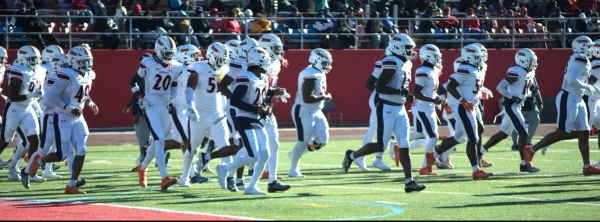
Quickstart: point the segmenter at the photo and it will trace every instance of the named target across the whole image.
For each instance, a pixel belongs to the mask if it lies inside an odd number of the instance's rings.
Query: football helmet
[[[188,65],[192,64],[193,63],[202,61],[202,56],[200,51],[196,46],[189,44],[183,46],[177,47],[177,51],[175,56],[175,60],[183,64]]]
[[[414,51],[412,50],[417,46],[412,38],[405,34],[397,34],[393,36],[393,37],[390,41],[387,49],[392,53],[397,55],[402,56],[408,61],[412,59]]]
[[[239,58],[237,51],[238,53],[238,47],[241,42],[237,40],[230,40],[224,43],[227,48],[229,53],[229,59],[234,60]]]
[[[332,67],[331,65],[332,63],[332,57],[330,53],[324,49],[320,48],[319,48],[312,50],[310,55],[309,58],[309,62],[312,63],[314,68],[326,74],[331,71]],[[327,63],[325,64],[327,65],[323,65],[323,62]]]
[[[264,48],[268,52],[270,57],[273,59],[281,59],[283,56],[284,51],[283,50],[283,45],[279,37],[273,34],[264,34],[258,41],[259,45],[257,46]]]
[[[64,52],[62,48],[60,46],[56,45],[51,45],[43,49],[42,54],[42,62],[46,64],[50,64],[53,59],[54,55],[59,54],[64,54]]]
[[[239,58],[246,58],[246,54],[247,54],[249,50],[255,47],[258,47],[258,41],[254,40],[256,39],[249,38],[245,38],[238,46],[237,53]]]
[[[573,51],[576,53],[581,53],[585,55],[589,58],[591,58],[593,53],[592,51],[592,47],[594,43],[589,37],[585,36],[580,36],[576,38],[575,39],[572,44]]]
[[[271,58],[266,50],[260,47],[255,47],[250,50],[247,54],[246,58],[246,62],[248,67],[253,66],[258,66],[266,70],[269,67]]]
[[[426,44],[420,48],[419,52],[422,63],[426,61],[437,67],[441,66],[442,62],[442,55],[438,47],[432,44]]]
[[[210,45],[209,46],[206,53],[206,57],[209,65],[210,65],[216,70],[220,69],[221,67],[226,65],[227,64],[228,56],[228,51],[225,46],[221,43],[217,42],[215,42]]]
[[[474,45],[468,45],[464,47],[463,47],[461,51],[461,56],[462,60],[474,66],[479,67],[483,62],[483,54],[479,48],[480,47],[478,47]]]
[[[76,46],[71,49],[68,53],[67,57],[69,61],[72,68],[73,69],[77,71],[84,72],[90,71],[92,70],[93,62],[93,58],[90,50],[82,46]]]
[[[4,47],[0,46],[0,65],[3,66],[7,63],[8,57],[7,51]]]
[[[536,69],[538,64],[537,63],[537,56],[532,50],[525,48],[518,50],[515,56],[515,63],[528,71],[532,71]]]
[[[29,45],[27,45],[22,47],[18,50],[17,57],[18,61],[19,59],[19,64],[26,66],[33,69],[34,68],[40,64],[41,56],[39,51],[36,47]]]
[[[163,36],[159,38],[158,38],[156,42],[155,43],[155,52],[157,61],[161,62],[162,63],[167,63],[171,62],[174,58],[176,51],[176,44],[173,39],[167,36]]]
[[[50,62],[50,63],[52,70],[53,73],[57,73],[60,69],[69,67],[69,63],[68,59],[66,55],[61,53],[56,53],[52,58]]]

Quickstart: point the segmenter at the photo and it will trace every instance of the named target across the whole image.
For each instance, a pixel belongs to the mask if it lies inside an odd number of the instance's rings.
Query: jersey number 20
[[[156,74],[155,77],[157,79],[152,89],[157,90],[161,90],[161,80],[162,82],[162,89],[164,89],[166,91],[170,87],[171,83],[171,79],[170,75],[166,75],[163,80],[163,78],[162,75],[158,74]]]

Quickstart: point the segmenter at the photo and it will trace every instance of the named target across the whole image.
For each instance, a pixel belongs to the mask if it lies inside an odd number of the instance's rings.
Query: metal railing
[[[481,40],[474,40],[469,36],[478,35],[491,36],[492,38],[482,40],[490,42],[500,42],[492,36],[502,36],[507,37],[512,41],[502,40],[501,42],[511,42],[514,49],[516,42],[555,41],[550,37],[555,36],[562,35],[562,43],[563,47],[566,45],[567,37],[571,36],[588,35],[600,35],[600,32],[589,32],[567,33],[567,22],[573,20],[579,20],[582,18],[536,18],[533,20],[544,20],[545,27],[548,27],[548,21],[564,20],[563,27],[563,32],[546,32],[536,33],[535,27],[527,33],[520,33],[514,26],[506,30],[511,32],[505,33],[489,33],[485,32],[471,33],[464,33],[463,30],[465,30],[463,20],[474,20],[474,18],[453,18],[449,19],[441,18],[398,18],[396,15],[395,18],[387,18],[395,20],[397,25],[399,21],[407,22],[408,26],[406,33],[414,38],[427,37],[433,39],[437,42],[456,43],[460,42],[461,48],[467,42],[481,42]],[[297,17],[279,17],[259,18],[274,21],[296,19],[301,21],[300,27],[304,27],[297,33],[293,33],[289,31],[275,34],[282,36],[286,40],[292,38],[296,44],[299,36],[300,49],[303,49],[306,41],[306,36],[342,35],[355,37],[355,47],[360,42],[358,37],[365,36],[370,36],[384,33],[359,33],[358,24],[371,20],[381,20],[382,18],[367,18],[341,18],[337,17],[333,18]],[[100,18],[115,19],[115,17],[109,16],[95,16],[73,15],[60,16],[54,15],[39,15],[35,17],[44,18],[54,18],[62,19],[67,18],[68,22],[67,24],[68,29],[64,32],[10,32],[9,22],[12,17],[17,19],[31,17],[31,15],[3,15],[5,30],[4,34],[6,48],[8,48],[10,40],[14,40],[9,35],[28,35],[39,34],[68,35],[69,47],[73,47],[73,35],[104,35],[111,34],[124,35],[128,36],[128,45],[131,50],[133,47],[134,35],[140,35],[140,39],[145,35],[167,35],[176,36],[187,35],[191,44],[191,37],[201,35],[226,36],[236,35],[251,36],[260,36],[265,33],[251,33],[248,28],[243,28],[242,33],[201,33],[188,31],[187,33],[133,33],[132,22],[128,22],[128,26],[124,32],[72,32],[72,21],[79,19],[96,19]],[[315,23],[314,21],[323,19],[338,20],[353,20],[355,25],[352,33],[304,33],[306,25]],[[455,19],[460,22],[460,31],[457,33],[433,33],[415,32],[416,23],[425,20],[450,20]],[[222,19],[223,21],[235,19],[240,20],[246,20],[246,24],[256,18],[222,17],[185,17],[151,16],[152,19],[171,19],[176,26],[177,20],[186,19],[191,21],[198,19]],[[522,21],[527,20],[524,18],[476,18],[482,21],[502,20],[511,21],[513,25],[517,20]],[[455,35],[458,39],[450,40],[439,40],[435,38],[444,35]],[[127,17],[120,17],[117,19],[145,19],[150,18],[143,16]],[[529,40],[520,38],[525,36],[543,36],[538,40],[533,39]],[[271,23],[271,30],[275,30],[275,26]]]

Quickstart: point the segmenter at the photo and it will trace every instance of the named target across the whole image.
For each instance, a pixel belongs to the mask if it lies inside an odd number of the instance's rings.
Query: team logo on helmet
[[[262,40],[260,41],[265,42],[271,42],[271,39],[266,38],[262,38]]]
[[[52,60],[53,62],[60,61],[60,58],[53,58]]]
[[[522,52],[518,52],[518,55],[521,56],[527,56]]]
[[[393,37],[393,39],[391,40],[402,41],[402,39],[398,37]]]
[[[53,53],[53,51],[49,49],[46,49],[46,52],[51,53]]]
[[[239,46],[234,44],[234,43],[229,43],[229,46],[235,47]]]
[[[467,47],[466,52],[468,52],[475,53],[476,51],[472,49],[468,49]]]
[[[240,46],[248,44],[247,42],[242,42],[238,45]]]
[[[584,39],[582,40],[578,40],[578,43],[585,43],[589,41],[585,39]]]
[[[433,51],[435,51],[435,49],[428,47],[426,47],[426,50]]]
[[[325,58],[325,54],[324,56],[321,52],[317,51],[316,54],[323,58]]]
[[[215,51],[215,52],[219,52],[219,50],[217,50],[217,49],[214,45],[210,47],[212,48],[211,49]]]
[[[179,51],[181,52],[186,52],[190,50],[188,48],[184,48]]]

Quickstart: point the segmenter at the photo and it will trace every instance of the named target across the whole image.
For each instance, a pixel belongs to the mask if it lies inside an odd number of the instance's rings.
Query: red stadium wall
[[[90,128],[132,127],[132,114],[122,114],[122,109],[131,97],[131,92],[127,82],[131,75],[137,70],[138,58],[145,51],[115,50],[93,50],[94,62],[94,69],[97,74],[90,95],[100,109],[99,114],[95,117],[87,107],[84,114]],[[335,109],[343,112],[344,123],[365,124],[369,121],[370,109],[368,105],[369,91],[364,88],[364,83],[373,70],[374,62],[382,58],[383,50],[331,50],[334,61],[332,70],[328,75],[328,90],[332,95],[335,101]],[[539,49],[535,51],[539,59],[537,73],[537,78],[543,97],[554,97],[559,91],[561,87],[564,68],[569,57],[572,53],[571,49]],[[289,103],[275,106],[274,111],[280,124],[292,125],[291,110],[297,89],[297,75],[304,68],[309,65],[308,58],[310,50],[287,50],[284,56],[290,63],[289,67],[282,69],[279,82],[280,87],[287,88],[292,97]],[[497,85],[506,75],[506,70],[514,64],[515,49],[489,49],[488,71],[484,85],[495,93],[494,99],[498,99],[500,95],[495,89]],[[459,49],[442,50],[444,67],[440,82],[445,82],[453,71],[453,61],[461,54]],[[486,102],[484,120],[490,122],[499,111],[497,101]],[[13,61],[17,50],[9,50],[9,61]],[[420,66],[420,59],[413,64],[413,71]]]

